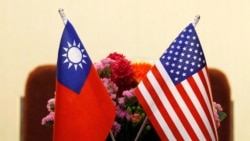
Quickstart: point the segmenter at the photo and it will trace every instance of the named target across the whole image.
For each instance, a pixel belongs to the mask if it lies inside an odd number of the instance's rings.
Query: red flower
[[[111,76],[111,80],[119,87],[117,96],[120,97],[123,91],[129,89],[136,87],[137,83],[137,82],[134,78],[134,72],[130,61],[126,59],[124,55],[120,54],[116,53],[111,53],[108,57],[113,60],[115,61],[111,64],[110,68]]]
[[[141,116],[138,114],[135,114],[131,115],[131,120],[133,123],[138,122],[141,120]]]
[[[111,52],[108,56],[108,58],[109,58],[113,60],[119,60],[124,58],[125,60],[125,56],[122,54],[120,54],[116,52],[112,53]]]

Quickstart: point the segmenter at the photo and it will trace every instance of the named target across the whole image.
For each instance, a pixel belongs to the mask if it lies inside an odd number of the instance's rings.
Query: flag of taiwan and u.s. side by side
[[[69,21],[67,21],[62,36],[59,49],[58,55],[57,66],[56,97],[55,120],[53,135],[53,141],[104,141],[107,137],[112,126],[114,122],[115,114],[115,109],[114,104],[111,99],[99,76],[92,63],[90,58],[87,53],[74,28]]]
[[[213,111],[211,91],[209,81],[206,62],[202,48],[193,24],[190,24],[184,29],[163,54],[148,73],[144,80],[141,81],[135,91],[138,99],[142,105],[153,126],[162,140],[172,140],[182,141],[180,140],[195,141],[205,140],[213,141],[218,140]]]

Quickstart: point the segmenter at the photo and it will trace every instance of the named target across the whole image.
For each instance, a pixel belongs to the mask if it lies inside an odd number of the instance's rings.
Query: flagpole
[[[200,15],[196,15],[194,18],[192,23],[194,27],[196,26],[200,19]]]
[[[58,11],[63,21],[64,25],[66,25],[68,19],[67,18],[64,12],[64,9],[60,8]]]
[[[112,140],[112,141],[116,141],[114,136],[111,130],[110,132],[110,136]]]
[[[146,125],[148,118],[147,116],[146,116],[138,132],[134,141],[137,141],[139,138],[141,134],[141,133]]]

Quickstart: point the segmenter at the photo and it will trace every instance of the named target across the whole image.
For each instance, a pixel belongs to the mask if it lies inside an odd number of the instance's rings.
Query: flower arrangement
[[[147,62],[137,62],[133,63],[127,59],[124,55],[115,52],[110,54],[99,62],[94,64],[99,75],[101,79],[116,107],[116,117],[112,129],[113,136],[118,140],[133,140],[136,136],[146,116],[144,111],[139,102],[138,102],[134,93],[134,89],[137,85],[143,78],[153,65]],[[42,119],[42,125],[49,126],[53,125],[54,121],[55,99],[53,98],[48,101],[47,108],[50,113]],[[155,140],[159,139],[157,135],[148,120],[139,138],[145,138],[149,139],[151,136]],[[219,127],[221,122],[226,116],[220,104],[213,102],[215,110],[214,116],[216,123],[217,127]],[[106,140],[111,140],[110,137]]]

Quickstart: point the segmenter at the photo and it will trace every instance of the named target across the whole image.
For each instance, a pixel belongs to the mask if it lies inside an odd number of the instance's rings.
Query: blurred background
[[[181,0],[174,1],[168,0],[159,0],[155,1],[149,0],[108,0],[104,1],[100,0],[74,0],[55,1],[47,0],[40,1],[24,0],[10,0],[6,1],[0,0],[0,15],[1,19],[0,34],[0,66],[0,110],[1,114],[0,119],[0,141],[19,141],[20,137],[20,97],[24,96],[25,83],[29,72],[39,65],[56,63],[58,46],[64,26],[57,9],[63,8],[67,16],[76,29],[94,63],[105,57],[110,53],[115,51],[123,54],[130,60],[139,59],[157,60],[182,29],[192,22],[195,15],[199,14],[201,19],[196,27],[207,61],[208,67],[217,68],[221,70],[227,75],[231,88],[232,99],[234,103],[234,140],[246,140],[250,138],[249,129],[250,124],[249,99],[250,84],[249,73],[250,67],[248,63],[250,59],[249,55],[250,47],[249,37],[250,31],[250,13],[249,9],[250,1],[246,0],[240,0],[236,1],[228,0],[218,0],[203,1],[191,0],[187,1]]]

